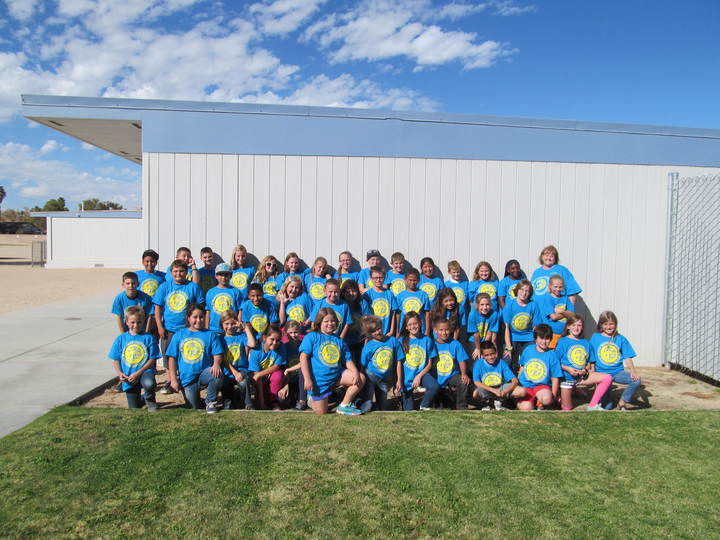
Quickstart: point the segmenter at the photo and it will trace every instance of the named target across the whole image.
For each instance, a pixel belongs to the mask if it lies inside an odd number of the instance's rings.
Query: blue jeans
[[[156,386],[155,379],[155,375],[153,371],[146,370],[141,375],[138,383],[125,391],[128,405],[128,408],[141,408],[143,405],[143,400],[140,395],[141,387],[144,391],[144,402],[151,402],[155,401],[155,392]]]
[[[252,407],[253,405],[250,390],[250,384],[247,375],[246,375],[241,382],[236,382],[236,380],[229,377],[225,377],[223,382],[221,391],[225,409],[231,408],[234,409]],[[235,387],[237,383],[237,394]]]
[[[420,407],[429,409],[439,388],[439,386],[436,380],[430,373],[426,373],[421,380],[421,386],[424,387],[426,391],[420,403]],[[414,410],[413,394],[413,390],[403,390],[402,395],[402,405],[404,411],[410,411]]]
[[[641,385],[641,380],[633,380],[631,376],[630,372],[623,370],[613,375],[613,382],[620,384],[627,385],[627,387],[623,392],[620,399],[628,403],[632,400],[636,392]],[[611,395],[611,388],[608,388],[608,390],[603,397],[601,401],[602,407],[610,411],[613,407]]]
[[[361,403],[360,408],[363,413],[368,413],[372,408],[373,394],[375,398],[377,409],[383,411],[387,410],[387,394],[389,389],[387,381],[380,377],[369,372],[366,373],[367,380],[360,393]]]
[[[205,403],[207,404],[215,401],[219,390],[222,386],[224,375],[221,370],[220,377],[214,377],[211,372],[211,368],[209,367],[200,373],[199,378],[194,382],[182,387],[182,392],[187,405],[194,409],[203,409],[200,398],[200,386],[207,386],[207,393]]]

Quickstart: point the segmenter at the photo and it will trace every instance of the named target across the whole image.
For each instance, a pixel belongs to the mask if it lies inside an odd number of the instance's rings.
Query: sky
[[[48,198],[64,197],[72,211],[86,197],[115,201],[130,209],[140,208],[140,166],[21,117],[20,94],[35,94],[270,103],[354,107],[713,128],[720,129],[720,108],[717,97],[720,79],[720,0],[448,0],[257,0],[253,1],[187,0],[0,0],[0,183],[8,193],[2,208],[41,206]]]

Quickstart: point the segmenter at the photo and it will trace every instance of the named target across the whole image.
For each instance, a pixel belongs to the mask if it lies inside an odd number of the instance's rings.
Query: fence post
[[[671,323],[672,311],[669,307],[670,297],[673,293],[672,280],[673,273],[671,267],[673,263],[673,237],[674,223],[676,215],[675,202],[675,190],[679,177],[679,173],[671,171],[668,175],[667,190],[667,220],[665,250],[666,259],[665,270],[665,301],[663,307],[663,329],[662,333],[663,353],[663,359],[662,364],[666,369],[670,369],[671,365],[669,336]]]

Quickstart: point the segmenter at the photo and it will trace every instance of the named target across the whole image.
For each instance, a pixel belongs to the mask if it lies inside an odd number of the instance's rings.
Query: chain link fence
[[[668,230],[668,261],[666,294],[665,349],[664,366],[685,369],[715,381],[720,381],[720,175],[681,178],[676,174],[670,174],[670,212]]]

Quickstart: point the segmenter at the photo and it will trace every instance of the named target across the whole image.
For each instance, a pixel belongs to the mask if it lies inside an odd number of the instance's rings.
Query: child
[[[433,328],[437,337],[435,341],[438,357],[434,374],[442,392],[455,388],[455,410],[467,410],[467,393],[470,381],[467,375],[467,363],[468,357],[462,345],[452,337],[451,323],[443,317],[436,317],[433,321]]]
[[[473,366],[473,379],[475,387],[473,394],[474,399],[484,402],[483,410],[491,410],[489,403],[492,399],[495,410],[506,410],[506,402],[513,393],[514,389],[518,386],[518,380],[510,369],[506,362],[499,361],[496,345],[489,341],[482,341],[478,347],[481,359],[475,362]]]
[[[141,307],[145,315],[145,327],[143,331],[150,332],[150,315],[153,309],[152,298],[143,292],[137,290],[138,286],[138,276],[133,272],[125,272],[122,277],[122,284],[124,291],[116,296],[112,305],[111,312],[116,315],[117,325],[121,334],[128,330],[124,322],[126,308],[135,305],[137,305]]]
[[[202,306],[205,302],[204,294],[197,283],[187,281],[187,266],[185,262],[179,259],[171,263],[171,280],[164,282],[153,297],[153,303],[155,307],[155,318],[159,334],[161,339],[171,339],[173,333],[185,328],[186,324],[187,308],[193,304]]]
[[[583,339],[583,332],[584,326],[583,319],[575,313],[568,313],[567,321],[563,335],[558,342],[556,349],[556,353],[560,361],[563,372],[563,378],[560,383],[561,405],[562,410],[573,410],[573,391],[576,386],[586,386],[597,385],[587,410],[596,411],[604,410],[600,403],[606,392],[612,384],[612,375],[588,370],[588,362],[590,355],[591,346],[589,341]]]
[[[563,279],[560,275],[555,275],[550,278],[549,293],[536,298],[536,300],[542,321],[550,326],[553,331],[553,339],[550,344],[550,348],[554,349],[564,330],[567,316],[575,311],[574,305],[567,295],[563,293],[564,284]]]
[[[278,305],[264,297],[262,286],[257,283],[252,283],[248,288],[248,299],[242,302],[239,317],[242,322],[251,326],[256,333],[256,338],[259,340],[266,330],[269,324],[279,322],[278,311]]]
[[[627,410],[627,403],[631,401],[641,384],[641,379],[634,365],[635,352],[629,341],[623,336],[617,332],[618,321],[616,315],[611,311],[603,311],[598,318],[597,331],[592,337],[590,341],[592,352],[591,362],[598,373],[607,373],[611,375],[614,382],[627,385],[618,403],[618,409],[622,411]],[[609,411],[613,408],[611,394],[608,388],[602,399],[603,407]]]
[[[233,273],[230,281],[230,285],[239,290],[242,298],[246,299],[248,293],[247,289],[253,278],[256,268],[247,264],[247,250],[244,245],[238,244],[234,248],[230,258],[230,267]]]
[[[517,372],[518,360],[523,351],[533,340],[533,327],[542,322],[537,304],[532,300],[533,290],[529,281],[521,280],[515,287],[515,298],[509,298],[503,311],[503,319],[505,323],[505,335],[504,339],[505,347],[504,358],[510,358],[513,371]]]
[[[464,315],[467,311],[468,288],[469,284],[467,280],[463,279],[462,274],[462,269],[459,263],[453,260],[448,263],[448,272],[451,278],[445,281],[445,287],[451,288],[455,294],[456,299],[461,313],[461,323],[464,327],[465,321]]]
[[[294,396],[296,400],[295,409],[301,411],[305,410],[307,406],[307,393],[304,387],[304,380],[300,369],[299,356],[300,355],[299,348],[303,338],[301,331],[302,327],[297,321],[289,320],[285,327],[285,333],[287,340],[282,343],[281,348],[281,353],[285,361],[285,368],[284,372],[286,385],[278,391],[278,396],[281,401],[285,402],[289,401],[290,397]]]
[[[310,318],[314,320],[319,310],[326,307],[331,309],[336,313],[338,320],[338,326],[337,331],[340,338],[345,340],[349,327],[352,321],[348,304],[340,297],[340,288],[338,282],[334,279],[328,279],[325,284],[325,298],[316,303],[312,312]],[[317,327],[312,330],[318,331]]]
[[[200,283],[200,278],[196,263],[193,257],[192,257],[190,249],[186,247],[179,247],[176,252],[176,260],[181,260],[186,264],[187,268],[188,280],[198,284]],[[172,263],[166,270],[165,282],[172,281]]]
[[[305,278],[305,289],[314,303],[321,301],[324,297],[324,287],[327,280],[327,260],[323,257],[317,257],[314,262],[310,273]]]
[[[366,343],[362,351],[361,364],[365,372],[366,381],[360,393],[361,401],[360,410],[364,413],[371,412],[374,395],[377,409],[383,411],[388,410],[387,403],[387,394],[397,372],[396,362],[401,362],[406,357],[400,345],[394,337],[388,337],[383,331],[383,324],[380,318],[371,315],[367,315],[362,318]],[[393,388],[396,395],[400,393],[402,386],[402,379],[398,377]]]
[[[470,300],[474,301],[479,293],[485,293],[489,295],[492,305],[493,311],[498,311],[498,293],[499,282],[497,276],[489,263],[485,261],[479,262],[474,271],[472,280],[469,284],[469,292]]]
[[[326,414],[328,410],[328,399],[337,384],[347,387],[343,400],[337,409],[337,414],[358,415],[362,412],[351,404],[365,383],[365,377],[358,370],[344,341],[334,335],[337,328],[337,316],[331,308],[323,308],[318,313],[313,325],[320,331],[307,334],[300,345],[300,361],[305,389],[308,393],[313,411],[317,414]],[[346,368],[341,367],[344,362]]]
[[[115,371],[126,395],[128,408],[141,408],[143,398],[149,411],[154,411],[159,408],[155,400],[155,361],[161,357],[156,338],[150,334],[144,333],[145,321],[145,314],[141,306],[133,305],[125,308],[125,320],[128,330],[115,338],[108,355],[113,362]],[[141,387],[144,391],[144,397],[140,398]]]
[[[237,408],[238,402],[235,389],[242,398],[243,407],[248,410],[254,409],[251,397],[250,386],[248,379],[248,371],[249,365],[247,351],[256,347],[256,340],[254,334],[247,326],[244,332],[238,334],[238,323],[236,314],[232,311],[226,311],[220,318],[220,325],[224,331],[223,342],[225,350],[224,377],[221,393],[223,398],[223,410]]]
[[[417,313],[413,311],[406,313],[400,336],[400,341],[404,352],[405,362],[398,362],[398,380],[402,382],[402,402],[404,411],[414,410],[413,395],[413,390],[421,386],[425,388],[425,393],[420,403],[420,411],[429,411],[439,387],[436,379],[431,373],[432,368],[436,361],[438,356],[436,345],[432,339],[422,333],[422,317]]]
[[[346,279],[341,288],[341,297],[348,305],[352,322],[348,326],[348,330],[345,337],[345,341],[349,348],[354,362],[360,366],[360,357],[363,345],[362,315],[372,314],[372,310],[366,298],[361,295],[358,284],[355,280],[350,279]]]
[[[527,278],[523,270],[521,269],[520,264],[517,260],[511,259],[506,263],[504,276],[498,285],[498,301],[500,309],[504,309],[507,299],[515,299],[515,286],[522,280]]]
[[[213,251],[210,247],[203,247],[200,252],[200,257],[203,267],[199,269],[198,273],[199,275],[199,284],[205,293],[217,285],[217,281],[215,278],[215,268],[213,264],[215,255]]]
[[[523,352],[520,358],[519,386],[514,390],[512,395],[517,400],[518,409],[527,411],[535,408],[536,400],[542,408],[547,407],[559,398],[559,380],[562,375],[562,370],[555,352],[549,349],[549,344],[552,338],[552,329],[544,323],[537,325],[533,332],[535,342],[533,346],[528,346]],[[548,386],[551,382],[552,388]]]
[[[406,314],[412,311],[421,316],[423,334],[430,335],[430,314],[431,304],[427,295],[424,291],[417,289],[420,278],[419,273],[416,269],[412,268],[407,271],[405,278],[405,289],[396,295],[397,303],[399,307],[399,328],[403,327],[404,321]]]
[[[257,393],[257,404],[259,409],[264,410],[269,409],[280,410],[278,393],[285,383],[284,366],[285,360],[278,350],[281,343],[281,332],[279,327],[275,325],[269,325],[264,333],[258,347],[250,350],[249,359],[249,374],[255,385]]]
[[[277,294],[282,282],[278,273],[279,264],[276,258],[272,254],[263,258],[252,282],[261,284],[264,296],[269,300],[275,302]]]
[[[227,263],[219,263],[215,269],[218,285],[210,289],[206,294],[206,327],[213,332],[220,334],[223,332],[221,325],[221,317],[225,312],[230,311],[237,313],[240,307],[242,301],[240,293],[237,289],[230,287],[229,284],[232,274],[230,267]]]
[[[371,277],[372,268],[381,267],[382,263],[382,257],[379,251],[375,249],[371,249],[366,254],[367,267],[362,269],[361,270],[358,275],[358,283],[361,293],[364,293],[368,290],[373,288],[373,283]]]
[[[388,336],[394,336],[396,325],[398,308],[395,296],[389,291],[384,288],[385,272],[383,268],[377,266],[372,268],[370,274],[372,285],[363,295],[372,309],[372,313],[383,321],[383,331]]]
[[[404,256],[401,252],[396,252],[391,255],[391,270],[386,275],[385,286],[395,294],[396,296],[405,289],[405,271],[406,261]]]
[[[469,337],[469,341],[474,344],[474,349],[472,353],[472,358],[476,360],[482,356],[482,351],[480,346],[482,342],[490,342],[497,346],[497,333],[499,329],[499,313],[493,309],[490,294],[483,292],[477,295],[475,299],[475,309],[471,311],[468,319],[467,332]]]
[[[444,283],[442,277],[437,275],[439,273],[432,258],[428,257],[424,257],[420,263],[420,269],[422,273],[420,280],[420,289],[426,293],[432,305],[434,305],[438,291],[444,287]]]
[[[446,319],[450,323],[452,339],[457,341],[460,337],[460,330],[461,326],[465,325],[464,315],[461,311],[457,299],[453,290],[449,288],[441,288],[437,295],[435,304],[432,307],[430,313],[430,321],[434,320],[438,318]]]
[[[569,270],[565,267],[559,264],[559,254],[557,249],[554,245],[550,245],[543,248],[538,259],[541,266],[533,271],[531,279],[536,295],[539,296],[546,294],[549,283],[549,279],[554,275],[558,275],[562,277],[566,288],[563,293],[568,296],[574,305],[577,296],[582,290]]]
[[[301,260],[298,254],[294,252],[289,252],[286,256],[284,260],[283,272],[278,277],[278,284],[282,287],[289,277],[298,277],[302,280],[310,271],[307,267],[304,271],[300,269],[301,265]]]
[[[339,254],[338,263],[338,269],[333,277],[342,285],[345,280],[351,279],[357,282],[358,276],[358,272],[353,272],[350,270],[352,265],[353,259],[352,253],[348,251],[344,251]]]
[[[150,249],[143,252],[142,257],[142,262],[144,269],[135,272],[137,276],[140,290],[152,297],[153,297],[158,288],[165,280],[165,273],[156,270],[159,257],[158,253]]]
[[[294,321],[300,324],[303,332],[309,327],[310,319],[310,315],[313,309],[313,303],[309,296],[303,292],[303,286],[301,278],[297,275],[287,276],[277,296],[279,303],[279,322],[283,327],[287,327],[287,323]]]
[[[201,409],[200,392],[200,386],[207,386],[207,393],[205,401],[205,406],[207,414],[215,414],[218,410],[215,402],[218,391],[222,386],[224,376],[222,366],[224,349],[219,337],[214,333],[204,329],[204,311],[201,305],[191,304],[187,310],[187,328],[183,328],[174,334],[168,347],[167,354],[169,361],[168,369],[171,387],[177,392],[182,390],[186,405],[194,409]]]

